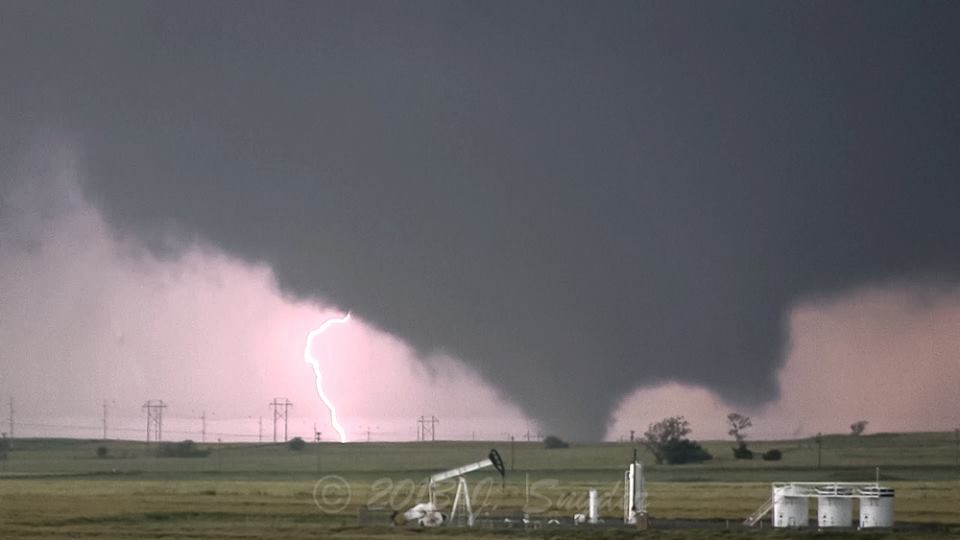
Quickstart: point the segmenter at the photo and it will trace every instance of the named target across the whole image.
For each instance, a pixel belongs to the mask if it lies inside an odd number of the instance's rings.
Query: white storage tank
[[[852,527],[853,521],[852,505],[853,501],[853,488],[834,485],[816,488],[818,503],[818,526],[822,528],[843,528]]]
[[[860,503],[860,519],[859,524],[860,528],[889,528],[894,526],[894,489],[880,486],[870,486],[859,489]]]
[[[780,528],[805,527],[809,526],[809,502],[806,494],[791,485],[773,487],[773,526]]]

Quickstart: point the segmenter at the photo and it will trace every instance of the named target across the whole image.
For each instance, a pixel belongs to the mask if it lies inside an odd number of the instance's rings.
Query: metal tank
[[[809,523],[809,502],[806,493],[792,485],[773,486],[773,526],[779,528],[807,527]]]
[[[853,488],[834,485],[832,486],[817,487],[818,511],[818,526],[822,528],[845,528],[852,527],[853,521]]]
[[[859,528],[889,528],[894,526],[894,489],[880,486],[870,486],[859,489],[860,503],[860,513]]]

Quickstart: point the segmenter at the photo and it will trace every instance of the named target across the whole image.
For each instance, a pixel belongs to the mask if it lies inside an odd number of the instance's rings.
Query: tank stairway
[[[747,527],[753,527],[772,509],[777,501],[776,502],[772,496],[766,501],[749,516],[744,520],[743,525]]]

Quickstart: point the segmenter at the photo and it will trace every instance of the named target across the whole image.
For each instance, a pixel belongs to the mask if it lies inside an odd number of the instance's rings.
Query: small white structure
[[[894,489],[880,486],[867,486],[859,489],[860,501],[860,515],[859,528],[889,528],[894,526]]]
[[[638,516],[645,516],[647,511],[646,502],[645,480],[643,473],[643,468],[641,462],[635,462],[630,464],[624,475],[624,523],[632,525],[638,525]]]
[[[441,525],[447,517],[435,508],[434,503],[420,503],[403,513],[403,517],[406,522],[413,522],[425,527],[433,527]]]
[[[773,486],[773,526],[779,528],[788,528],[807,527],[809,523],[809,501],[806,491],[791,485]]]
[[[597,524],[599,521],[599,511],[598,494],[596,489],[589,489],[589,496],[588,519],[589,524]]]
[[[818,503],[818,526],[822,528],[845,528],[852,527],[853,521],[853,488],[834,484],[816,488]]]

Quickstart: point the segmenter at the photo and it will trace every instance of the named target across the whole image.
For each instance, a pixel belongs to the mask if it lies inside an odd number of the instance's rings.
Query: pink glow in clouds
[[[956,404],[960,381],[960,288],[926,287],[900,283],[862,289],[829,301],[810,301],[797,306],[790,319],[791,349],[778,377],[783,393],[777,401],[757,410],[744,410],[725,403],[704,389],[675,383],[637,391],[622,402],[607,435],[614,440],[633,429],[642,434],[648,424],[668,415],[685,414],[699,438],[726,438],[725,415],[735,409],[753,416],[753,437],[787,437],[812,435],[819,431],[847,433],[852,422],[866,418],[870,432],[892,431],[952,430],[960,424],[960,411]]]
[[[200,439],[200,415],[207,410],[209,432],[223,432],[226,439],[256,440],[261,416],[265,441],[273,437],[267,404],[274,396],[285,396],[295,403],[290,413],[290,436],[312,437],[314,424],[327,440],[337,438],[327,410],[317,396],[314,377],[304,365],[304,338],[322,321],[340,315],[318,302],[295,301],[281,295],[268,268],[243,263],[202,246],[191,247],[178,259],[161,260],[111,235],[100,216],[79,194],[69,162],[58,170],[41,170],[6,193],[0,245],[0,396],[16,398],[20,434],[88,436],[99,433],[101,403],[110,402],[111,436],[141,438],[143,425],[140,407],[146,399],[163,399],[169,404],[164,429],[172,437]],[[340,327],[312,345],[321,359],[326,393],[339,407],[350,439],[395,440],[414,439],[417,415],[435,414],[442,419],[437,433],[443,437],[502,438],[504,432],[522,433],[533,423],[461,362],[444,356],[418,358],[403,342],[353,317],[352,324]]]

